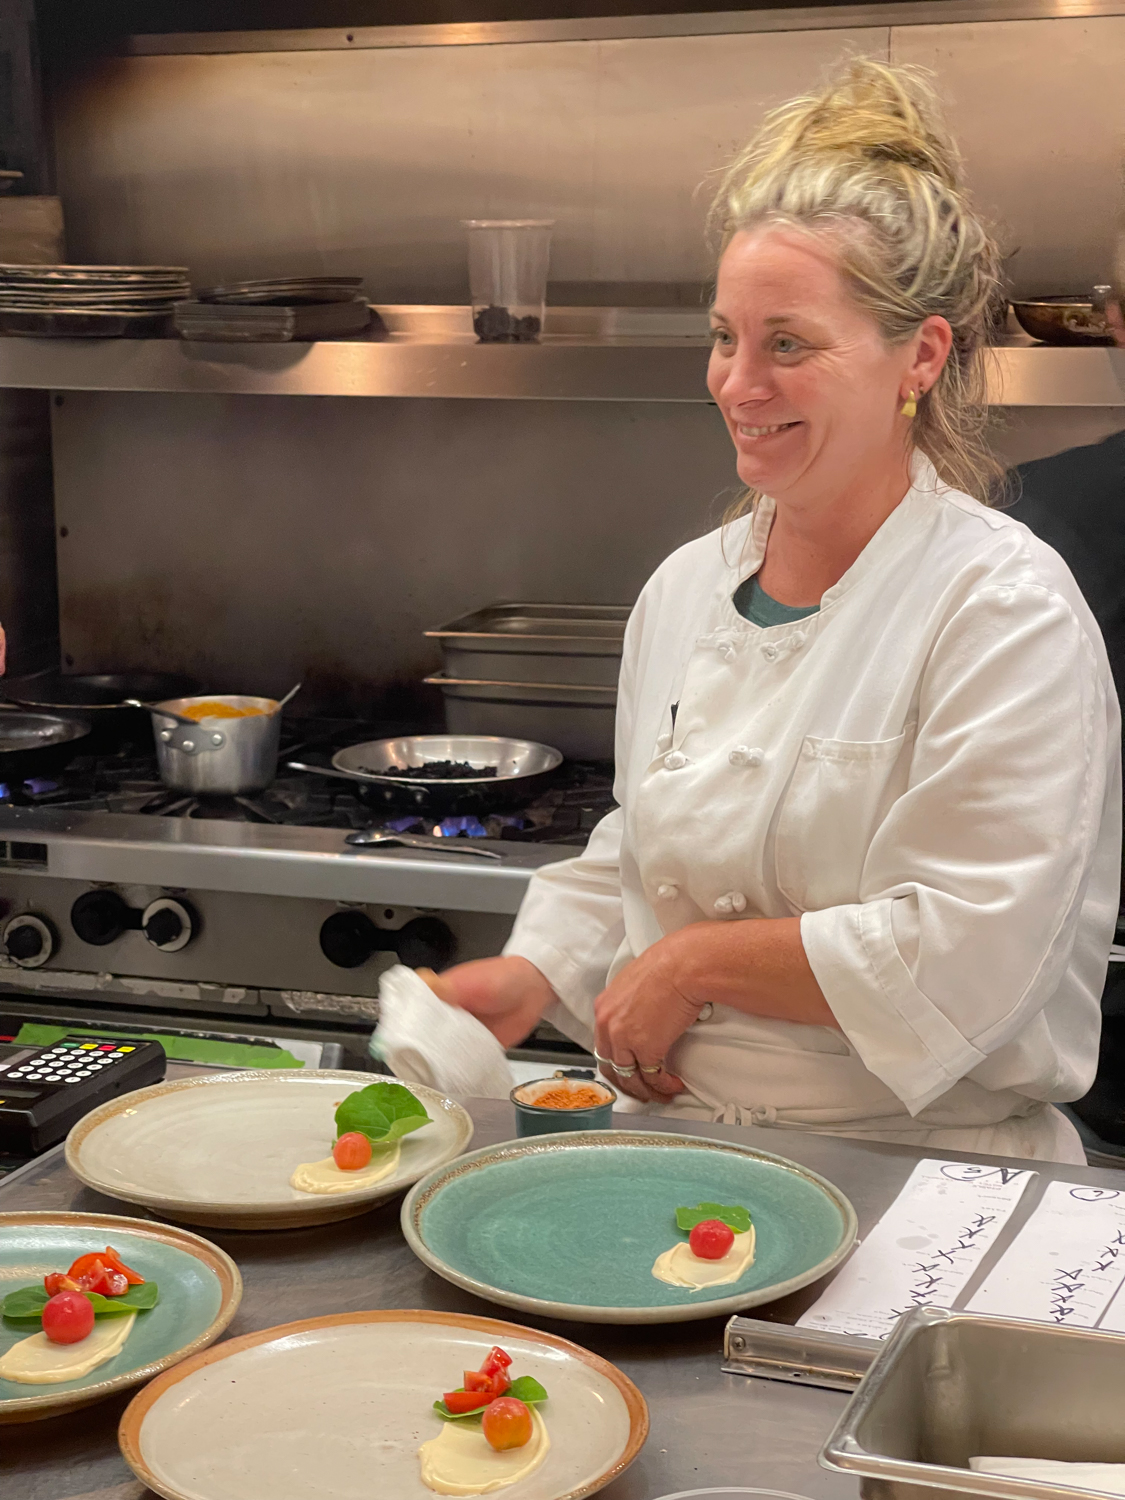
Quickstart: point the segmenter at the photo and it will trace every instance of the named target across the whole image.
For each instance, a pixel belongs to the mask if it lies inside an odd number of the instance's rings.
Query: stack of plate
[[[280,305],[284,306],[349,302],[355,299],[362,284],[362,277],[321,276],[280,278],[234,282],[202,290],[197,293],[198,300],[205,303],[233,305]]]
[[[187,268],[171,267],[45,265],[0,265],[0,334],[73,337],[149,336],[166,331],[174,304],[190,296]]]
[[[309,340],[344,336],[365,331],[372,321],[371,309],[360,291],[361,277],[293,277],[232,283],[199,291],[197,298],[176,308],[175,326],[182,338],[242,342]]]

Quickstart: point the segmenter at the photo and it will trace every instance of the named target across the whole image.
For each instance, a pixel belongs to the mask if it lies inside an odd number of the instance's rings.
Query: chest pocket
[[[857,901],[863,866],[871,840],[892,804],[906,790],[913,737],[913,727],[890,740],[852,741],[806,737],[787,791],[781,803],[775,834],[775,856],[778,887],[786,899],[800,911],[813,911]]]

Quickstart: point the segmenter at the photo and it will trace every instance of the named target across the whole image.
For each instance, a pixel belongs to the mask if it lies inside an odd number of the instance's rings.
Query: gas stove
[[[405,800],[398,806],[372,808],[346,783],[286,769],[288,759],[327,765],[340,747],[403,732],[401,727],[332,720],[298,720],[285,728],[278,779],[264,792],[239,798],[193,799],[163,787],[150,746],[116,743],[75,759],[61,772],[0,789],[0,992],[81,1007],[115,1006],[205,1016],[271,1016],[298,1022],[372,1026],[380,973],[395,962],[436,967],[500,951],[534,869],[580,852],[595,824],[612,808],[612,765],[564,762],[546,790],[525,806],[490,809],[486,803],[436,822]],[[419,833],[448,840],[433,851],[349,845],[347,835],[362,830]],[[473,858],[469,849],[494,852],[496,859]]]

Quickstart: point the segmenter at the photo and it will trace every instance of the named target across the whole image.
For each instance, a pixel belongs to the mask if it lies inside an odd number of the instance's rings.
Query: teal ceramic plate
[[[145,1279],[157,1281],[160,1299],[153,1309],[138,1315],[122,1352],[81,1379],[52,1385],[31,1385],[0,1379],[0,1424],[36,1420],[97,1401],[113,1393],[138,1384],[214,1342],[228,1326],[241,1301],[242,1283],[236,1264],[220,1248],[187,1231],[130,1218],[81,1213],[0,1213],[0,1297],[17,1287],[39,1281],[50,1271],[65,1270],[81,1254],[111,1246]],[[0,1353],[37,1330],[0,1321]]]
[[[723,1315],[777,1299],[826,1275],[846,1257],[856,1240],[857,1224],[853,1206],[834,1185],[797,1163],[734,1143],[670,1134],[591,1131],[535,1137],[479,1150],[431,1173],[411,1190],[402,1209],[403,1230],[416,1255],[442,1277],[488,1300],[535,1314],[594,1322],[660,1323]],[[750,1210],[756,1230],[756,1260],[738,1282],[697,1292],[668,1285],[652,1276],[656,1256],[686,1238],[675,1226],[675,1209],[702,1202],[741,1204]]]

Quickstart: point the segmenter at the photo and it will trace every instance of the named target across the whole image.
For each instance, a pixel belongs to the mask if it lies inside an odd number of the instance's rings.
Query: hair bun
[[[743,160],[749,165],[752,154],[765,168],[773,168],[787,157],[793,160],[833,156],[890,163],[931,174],[949,189],[960,187],[962,159],[945,124],[924,70],[907,67],[891,67],[866,58],[855,58],[844,65],[818,93],[793,99],[769,114]]]

